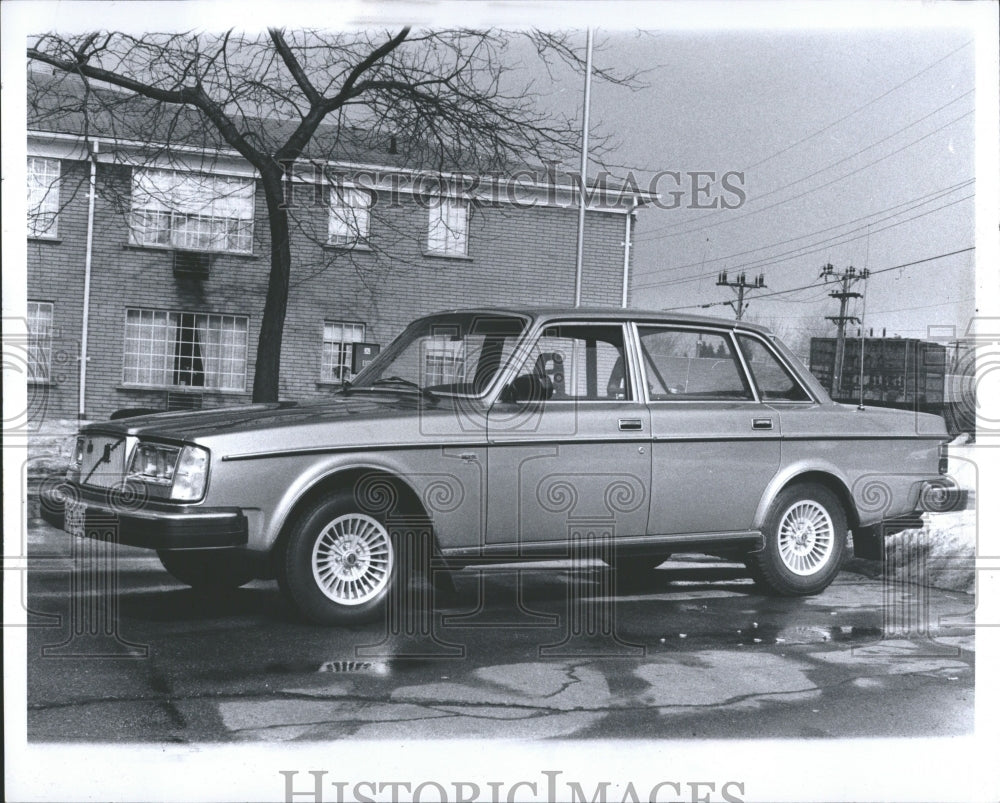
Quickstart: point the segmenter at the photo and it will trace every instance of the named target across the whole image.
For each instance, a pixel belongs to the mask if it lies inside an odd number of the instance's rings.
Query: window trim
[[[250,365],[250,316],[242,313],[184,310],[138,306],[126,306],[124,312],[122,348],[121,388],[132,390],[140,389],[147,390],[164,390],[199,393],[246,394]],[[191,315],[197,320],[198,316],[243,319],[246,323],[246,340],[244,344],[242,385],[238,388],[203,385],[156,384],[129,381],[126,377],[126,348],[128,340],[129,314],[131,311],[157,313],[162,313],[168,316],[178,316]],[[175,352],[178,345],[175,338],[172,344]]]
[[[768,339],[755,331],[743,329],[735,329],[733,333],[741,361],[754,389],[758,399],[764,404],[798,404],[811,405],[819,402],[811,390],[794,369],[773,346]],[[808,398],[801,400],[775,399],[765,399],[757,385],[756,380],[740,345],[738,336],[746,336],[761,343],[767,352],[772,355]]]
[[[697,324],[671,324],[643,321],[633,321],[637,358],[641,372],[643,396],[647,405],[666,403],[671,404],[720,404],[751,403],[759,404],[762,402],[755,384],[751,379],[741,351],[739,350],[733,330],[723,327],[704,326]],[[639,327],[646,328],[701,333],[710,333],[725,339],[733,355],[738,374],[751,394],[749,398],[714,398],[693,399],[689,398],[667,399],[652,399],[648,392],[648,378]]]
[[[245,256],[254,256],[254,237],[256,226],[256,212],[257,184],[256,179],[250,176],[217,172],[190,170],[152,166],[134,166],[131,171],[129,205],[127,221],[128,236],[127,245],[133,247]],[[186,177],[190,176],[197,177],[204,181],[233,181],[240,182],[251,190],[249,197],[249,214],[247,218],[197,213],[191,214],[171,209],[167,203],[159,202],[165,209],[154,209],[147,206],[136,206],[136,191],[137,183],[143,174],[150,176],[160,174]],[[247,229],[247,248],[228,248],[230,234],[223,235],[227,247],[208,247],[176,242],[175,235],[181,230],[174,226],[174,218],[190,218],[207,221],[235,221],[238,229],[245,222]],[[166,228],[167,243],[145,241],[138,233],[149,231],[148,226],[135,225],[137,215],[168,215],[169,222]],[[223,199],[226,195],[216,194],[207,204]],[[156,186],[155,178],[150,178],[151,183]],[[242,237],[238,231],[235,237]]]
[[[52,223],[40,232],[32,223],[41,215],[34,211],[29,197],[27,208],[27,239],[46,241],[59,241],[59,228],[61,184],[62,178],[62,160],[58,158],[34,155],[29,154],[26,158],[26,162],[32,160],[50,163],[54,163],[56,167],[56,176],[45,193],[46,197],[54,190],[55,200],[55,210],[52,214]],[[41,209],[44,204],[39,204],[35,209]],[[28,170],[28,178],[30,182],[31,171]]]
[[[26,307],[26,319],[28,323],[27,350],[28,357],[27,366],[29,370],[27,380],[29,385],[41,386],[53,384],[52,365],[53,338],[55,315],[55,303],[50,301],[41,301],[27,298],[27,305],[35,304],[39,307],[47,306],[49,315],[48,322],[48,329],[46,334],[47,344],[43,347],[46,359],[44,377],[32,376],[38,372],[32,371],[32,355],[37,353],[39,336],[29,328],[33,317]]]
[[[545,399],[543,405],[585,404],[589,405],[597,403],[626,404],[644,404],[644,397],[638,396],[637,373],[633,368],[634,356],[630,347],[629,322],[613,319],[584,321],[574,317],[547,319],[534,329],[524,342],[524,348],[519,360],[517,353],[512,354],[510,365],[516,365],[515,369],[502,384],[501,390],[522,374],[540,339],[548,327],[565,325],[582,326],[598,326],[606,328],[619,327],[622,331],[622,355],[630,387],[631,399],[587,398]]]
[[[427,226],[423,254],[430,257],[448,258],[462,260],[468,260],[472,258],[469,252],[470,242],[471,204],[468,200],[449,196],[439,196],[438,203],[429,205],[428,210]],[[443,209],[461,206],[465,211],[464,230],[462,234],[462,251],[455,251],[444,248],[434,248],[431,243],[431,233],[436,220],[442,221],[447,234],[451,231],[441,214]]]
[[[321,335],[320,366],[318,383],[322,385],[328,385],[341,386],[345,380],[344,376],[339,379],[332,377],[328,378],[323,375],[324,366],[323,361],[323,348],[327,342],[340,345],[367,342],[368,326],[365,322],[357,321],[323,319]],[[349,326],[362,328],[362,339],[357,341],[327,341],[325,337],[327,325],[345,327]],[[348,374],[352,373],[353,367],[350,362],[343,367]]]
[[[371,211],[376,199],[374,194],[370,191],[354,185],[342,185],[332,184],[326,196],[327,206],[327,236],[324,246],[331,248],[371,250]],[[362,209],[365,213],[365,225],[363,234],[359,233],[351,240],[348,235],[336,235],[337,237],[344,236],[343,240],[334,240],[334,235],[331,230],[334,219],[334,212],[335,206],[333,199],[335,193],[339,193],[344,200],[349,196],[356,199],[367,199],[367,203],[360,207],[351,204],[348,208],[355,209]],[[345,219],[345,225],[349,225]]]

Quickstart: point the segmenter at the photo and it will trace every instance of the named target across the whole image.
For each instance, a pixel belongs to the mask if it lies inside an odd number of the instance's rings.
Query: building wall
[[[280,391],[282,398],[310,398],[330,393],[335,388],[319,381],[324,320],[366,324],[366,341],[387,345],[413,317],[443,309],[466,306],[573,305],[578,211],[557,207],[499,208],[487,205],[471,209],[468,258],[424,256],[428,211],[410,196],[401,195],[395,204],[380,198],[378,214],[372,214],[371,250],[326,247],[327,209],[298,205],[293,210],[291,287],[283,337]],[[270,268],[267,219],[262,189],[257,188],[253,255],[214,254],[207,279],[174,276],[171,250],[129,245],[127,223],[129,169],[101,164],[99,168],[101,192],[95,208],[86,418],[102,418],[123,407],[164,407],[166,391],[123,386],[123,354],[126,308],[247,315],[249,319],[246,385],[242,393],[196,389],[206,407],[250,402],[261,316]],[[54,319],[60,350],[78,353],[81,327],[87,211],[86,163],[64,161],[58,242],[31,241],[28,253],[29,299],[55,302]],[[623,266],[624,214],[588,212],[582,302],[586,305],[620,305]],[[48,389],[49,415],[76,415],[78,363],[73,357]]]

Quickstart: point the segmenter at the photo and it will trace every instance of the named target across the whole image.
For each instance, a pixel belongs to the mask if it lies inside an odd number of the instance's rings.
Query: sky
[[[764,322],[793,340],[796,333],[817,334],[825,315],[836,315],[839,307],[819,278],[822,266],[869,268],[872,278],[853,287],[866,295],[850,311],[878,334],[925,337],[929,326],[955,326],[963,333],[975,309],[974,252],[965,250],[975,245],[975,74],[973,33],[964,29],[884,29],[869,31],[732,31],[675,33],[653,30],[637,38],[631,33],[597,31],[607,47],[595,56],[596,63],[648,68],[639,91],[595,84],[590,107],[594,128],[615,134],[620,144],[608,160],[636,170],[644,189],[657,171],[679,171],[682,180],[664,176],[654,188],[684,191],[681,208],[648,207],[639,211],[634,236],[634,287],[631,303],[642,307],[681,309],[728,317],[736,314],[725,302],[737,298],[734,290],[716,285],[719,272],[746,272],[749,282],[763,272],[765,288],[747,293],[746,318]],[[691,172],[715,173],[697,180],[710,189],[693,199]],[[742,189],[745,199],[719,182],[731,172],[730,186]],[[725,201],[737,209],[694,209]],[[934,260],[895,270],[888,268],[930,258]]]

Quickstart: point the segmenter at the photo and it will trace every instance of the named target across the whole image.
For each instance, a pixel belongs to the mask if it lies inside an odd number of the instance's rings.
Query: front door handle
[[[773,426],[771,418],[754,418],[752,421],[752,428],[755,430],[771,430]]]
[[[618,426],[620,431],[641,431],[643,427],[641,419],[625,419],[623,418],[618,420]]]

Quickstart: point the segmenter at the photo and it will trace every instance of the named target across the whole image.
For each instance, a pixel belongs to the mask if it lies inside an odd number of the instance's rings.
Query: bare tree
[[[270,271],[257,352],[253,397],[256,402],[277,401],[281,342],[290,285],[292,216],[285,198],[288,168],[304,157],[321,159],[387,142],[401,163],[439,171],[485,174],[562,158],[580,136],[574,121],[542,107],[533,91],[533,79],[513,69],[509,50],[515,36],[524,39],[518,55],[533,55],[548,70],[582,70],[582,58],[567,35],[535,32],[517,34],[463,30],[413,30],[407,27],[390,33],[269,30],[266,34],[149,33],[139,37],[119,32],[93,32],[69,37],[50,33],[31,38],[27,58],[79,79],[84,90],[68,108],[62,92],[58,111],[79,117],[79,127],[108,135],[138,116],[147,135],[166,153],[176,144],[234,149],[259,173],[269,222]],[[597,78],[633,86],[635,77],[597,69]]]

